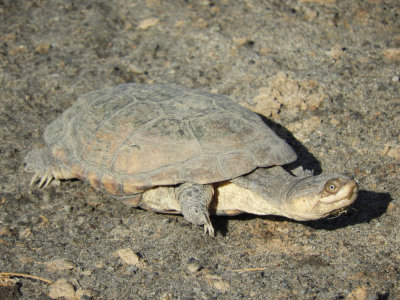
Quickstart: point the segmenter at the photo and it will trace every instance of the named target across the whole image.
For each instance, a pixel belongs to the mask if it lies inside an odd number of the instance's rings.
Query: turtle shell
[[[44,138],[55,157],[61,161],[62,165],[79,178],[88,180],[96,189],[102,189],[115,196],[134,194],[154,186],[173,185],[185,182],[204,184],[225,181],[250,172],[256,168],[289,163],[296,159],[296,155],[287,143],[276,135],[261,119],[258,115],[235,103],[224,96],[173,85],[156,85],[124,84],[116,87],[97,90],[83,95],[75,103],[46,128]]]

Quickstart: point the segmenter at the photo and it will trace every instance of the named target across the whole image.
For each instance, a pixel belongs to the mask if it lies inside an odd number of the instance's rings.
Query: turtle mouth
[[[321,216],[323,218],[329,216],[337,216],[344,212],[346,212],[351,204],[355,201],[354,200],[347,198],[343,199],[341,199],[336,201],[332,203],[325,203],[326,207],[325,213]],[[332,206],[333,205],[337,208],[332,208]]]
[[[323,218],[325,218],[329,217],[329,219],[333,219],[338,217],[342,214],[347,212],[349,208],[349,206],[345,206],[345,207],[340,208],[336,210],[330,212],[324,215]]]

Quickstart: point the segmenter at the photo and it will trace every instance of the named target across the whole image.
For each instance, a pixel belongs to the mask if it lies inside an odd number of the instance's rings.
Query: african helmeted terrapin
[[[82,95],[75,103],[47,127],[44,134],[46,146],[30,151],[25,159],[27,169],[35,173],[30,184],[38,182],[39,187],[48,185],[52,180],[78,178],[89,182],[94,188],[134,206],[163,213],[182,213],[187,221],[204,227],[212,236],[214,232],[208,213],[219,215],[233,215],[245,212],[261,215],[272,214],[285,216],[297,220],[311,220],[321,218],[350,205],[357,198],[358,190],[356,182],[348,176],[337,174],[325,174],[314,176],[305,170],[295,177],[279,166],[296,161],[296,154],[286,142],[275,134],[261,119],[258,115],[235,103],[225,96],[173,85],[155,85],[123,84],[116,87],[98,90]]]

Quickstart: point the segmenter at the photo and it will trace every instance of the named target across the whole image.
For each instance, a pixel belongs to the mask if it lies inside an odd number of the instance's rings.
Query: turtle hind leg
[[[31,186],[38,182],[38,187],[44,187],[50,184],[54,180],[64,179],[68,178],[62,173],[66,173],[61,171],[60,165],[54,158],[51,152],[46,146],[42,148],[36,148],[30,151],[27,155],[24,160],[25,164],[25,170],[29,172],[33,172],[34,174],[31,180],[30,184]]]
[[[214,191],[212,185],[204,185],[196,184],[184,183],[177,188],[177,197],[179,201],[181,207],[181,211],[185,219],[191,223],[198,225],[204,225],[204,231],[210,235],[210,236],[214,236],[214,229],[210,220],[209,215],[208,207],[212,199]]]

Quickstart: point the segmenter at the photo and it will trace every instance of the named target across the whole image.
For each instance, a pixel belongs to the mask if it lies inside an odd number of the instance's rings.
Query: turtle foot
[[[214,229],[210,220],[209,215],[208,208],[213,196],[214,191],[212,185],[205,185],[185,183],[177,188],[177,193],[181,208],[181,211],[185,219],[191,223],[198,225],[204,225],[204,232],[208,234],[213,237],[214,235]]]
[[[57,165],[50,152],[47,148],[36,148],[29,152],[25,158],[25,170],[29,172],[35,172],[30,182],[31,187],[36,183],[39,188],[48,186],[53,180],[57,181],[61,178],[59,168]]]

